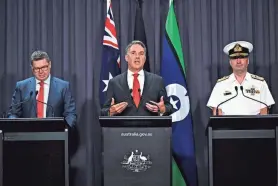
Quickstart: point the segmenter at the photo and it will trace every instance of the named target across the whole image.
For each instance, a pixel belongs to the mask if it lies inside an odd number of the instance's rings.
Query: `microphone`
[[[36,101],[44,104],[50,107],[52,111],[52,117],[54,117],[54,109],[51,105],[36,99]],[[38,93],[38,92],[37,90],[36,93],[36,97]]]
[[[265,103],[258,100],[252,98],[245,95],[243,90],[243,86],[240,86],[240,88],[244,97],[245,97],[252,100],[262,104],[265,105],[267,109],[267,114],[268,112],[268,108],[269,106]]]
[[[29,97],[26,99],[20,102],[13,104],[9,107],[9,110],[13,108],[11,107],[17,106],[24,103],[29,101],[31,98],[33,94],[33,91],[32,91],[29,93]],[[2,118],[6,118],[7,115],[5,111],[2,113]]]
[[[129,89],[129,95],[131,95],[126,98],[124,99],[126,99],[125,102],[129,103],[130,100],[132,103],[133,99],[133,94],[132,93],[133,89]],[[128,104],[127,107],[130,107],[132,105]],[[111,104],[110,108],[112,106]]]
[[[133,98],[133,91],[132,93],[133,89],[129,89],[129,95],[126,99],[127,103],[129,99],[130,101],[130,98],[132,102]]]
[[[224,101],[219,104],[218,105],[216,108],[216,114],[218,117],[219,113],[219,109],[218,109],[220,105],[221,105],[229,101],[237,96],[238,96],[238,87],[236,86],[234,87],[236,91],[236,95]]]
[[[129,88],[130,95],[133,100],[133,98],[132,91],[134,90],[130,89]]]
[[[130,100],[132,103],[133,99],[133,91],[132,93],[133,89],[129,89],[130,97],[128,97],[126,102],[129,103]],[[131,107],[130,103],[129,105],[128,103],[127,107]]]

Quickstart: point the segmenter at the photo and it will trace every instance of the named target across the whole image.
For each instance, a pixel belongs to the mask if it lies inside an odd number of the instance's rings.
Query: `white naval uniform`
[[[267,84],[265,80],[258,76],[251,74],[247,72],[247,73],[241,85],[237,81],[234,74],[220,79],[216,84],[212,92],[208,102],[207,106],[211,108],[215,108],[222,102],[236,95],[235,85],[238,87],[238,96],[223,104],[217,107],[222,110],[223,115],[256,115],[260,113],[260,109],[265,108],[265,105],[244,97],[240,88],[240,86],[243,86],[244,95],[260,101],[264,103],[269,106],[275,104],[274,100],[271,94]]]

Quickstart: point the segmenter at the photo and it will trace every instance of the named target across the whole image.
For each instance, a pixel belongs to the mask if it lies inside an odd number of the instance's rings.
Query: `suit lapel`
[[[127,72],[125,72],[124,71],[123,76],[121,83],[121,87],[125,90],[123,91],[128,91],[129,93],[129,88],[127,78]]]
[[[140,107],[140,106],[144,101],[145,96],[148,94],[148,91],[150,87],[151,83],[151,77],[145,70],[144,73],[144,84],[143,91],[140,102],[138,108]]]
[[[127,77],[128,73],[126,72],[125,72],[122,74],[122,78],[120,87],[122,87],[123,91],[126,95],[125,98],[126,96],[127,100],[131,100],[130,102],[135,105],[135,104],[131,96],[131,92],[128,85]]]
[[[49,91],[47,103],[49,105],[53,105],[53,101],[54,97],[53,96],[55,95],[56,85],[56,80],[55,82],[54,78],[51,77]],[[47,106],[46,113],[46,117],[52,117],[52,112],[53,112],[49,106]]]

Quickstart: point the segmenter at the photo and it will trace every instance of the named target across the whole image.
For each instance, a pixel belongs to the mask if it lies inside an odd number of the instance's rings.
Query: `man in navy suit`
[[[69,82],[60,79],[55,77],[51,76],[50,72],[51,70],[51,62],[49,57],[47,53],[42,51],[34,51],[31,56],[31,66],[34,76],[24,80],[17,82],[15,90],[12,99],[12,104],[8,113],[8,118],[32,118],[39,117],[37,118],[54,117],[64,117],[67,122],[71,127],[75,126],[77,116],[75,102],[70,90]],[[18,103],[23,102],[22,105]]]
[[[115,77],[109,81],[107,92],[107,100],[101,110],[101,115],[112,116],[150,116],[165,115],[169,115],[173,113],[173,108],[167,96],[167,93],[163,82],[162,77],[145,71],[143,69],[146,59],[146,48],[144,44],[140,41],[133,41],[126,47],[126,54],[125,58],[128,64],[128,71],[121,74]]]

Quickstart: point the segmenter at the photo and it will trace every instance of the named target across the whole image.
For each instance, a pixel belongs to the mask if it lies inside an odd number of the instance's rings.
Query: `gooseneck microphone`
[[[32,90],[29,94],[29,97],[26,99],[17,103],[12,104],[8,109],[9,110],[13,108],[15,106],[17,106],[27,102],[30,100],[33,94],[33,92]],[[2,113],[2,117],[5,118],[7,117],[7,111],[5,111]]]
[[[52,117],[54,117],[54,109],[52,105],[51,107],[51,105],[41,101],[37,99],[36,100],[36,101],[44,104],[50,107],[52,112]],[[38,93],[38,92],[37,90],[36,93],[36,97]]]
[[[269,106],[265,103],[258,100],[252,98],[245,95],[243,90],[243,86],[240,86],[241,92],[242,90],[242,95],[247,98],[262,104],[266,106],[267,110],[267,112],[268,114],[268,110]]]
[[[133,89],[129,89],[130,94],[132,101],[133,99],[133,94],[132,93]]]
[[[216,114],[218,117],[219,113],[219,106],[220,106],[225,103],[238,96],[238,87],[236,86],[234,87],[236,91],[236,95],[224,101],[219,104],[218,105],[216,108]]]

